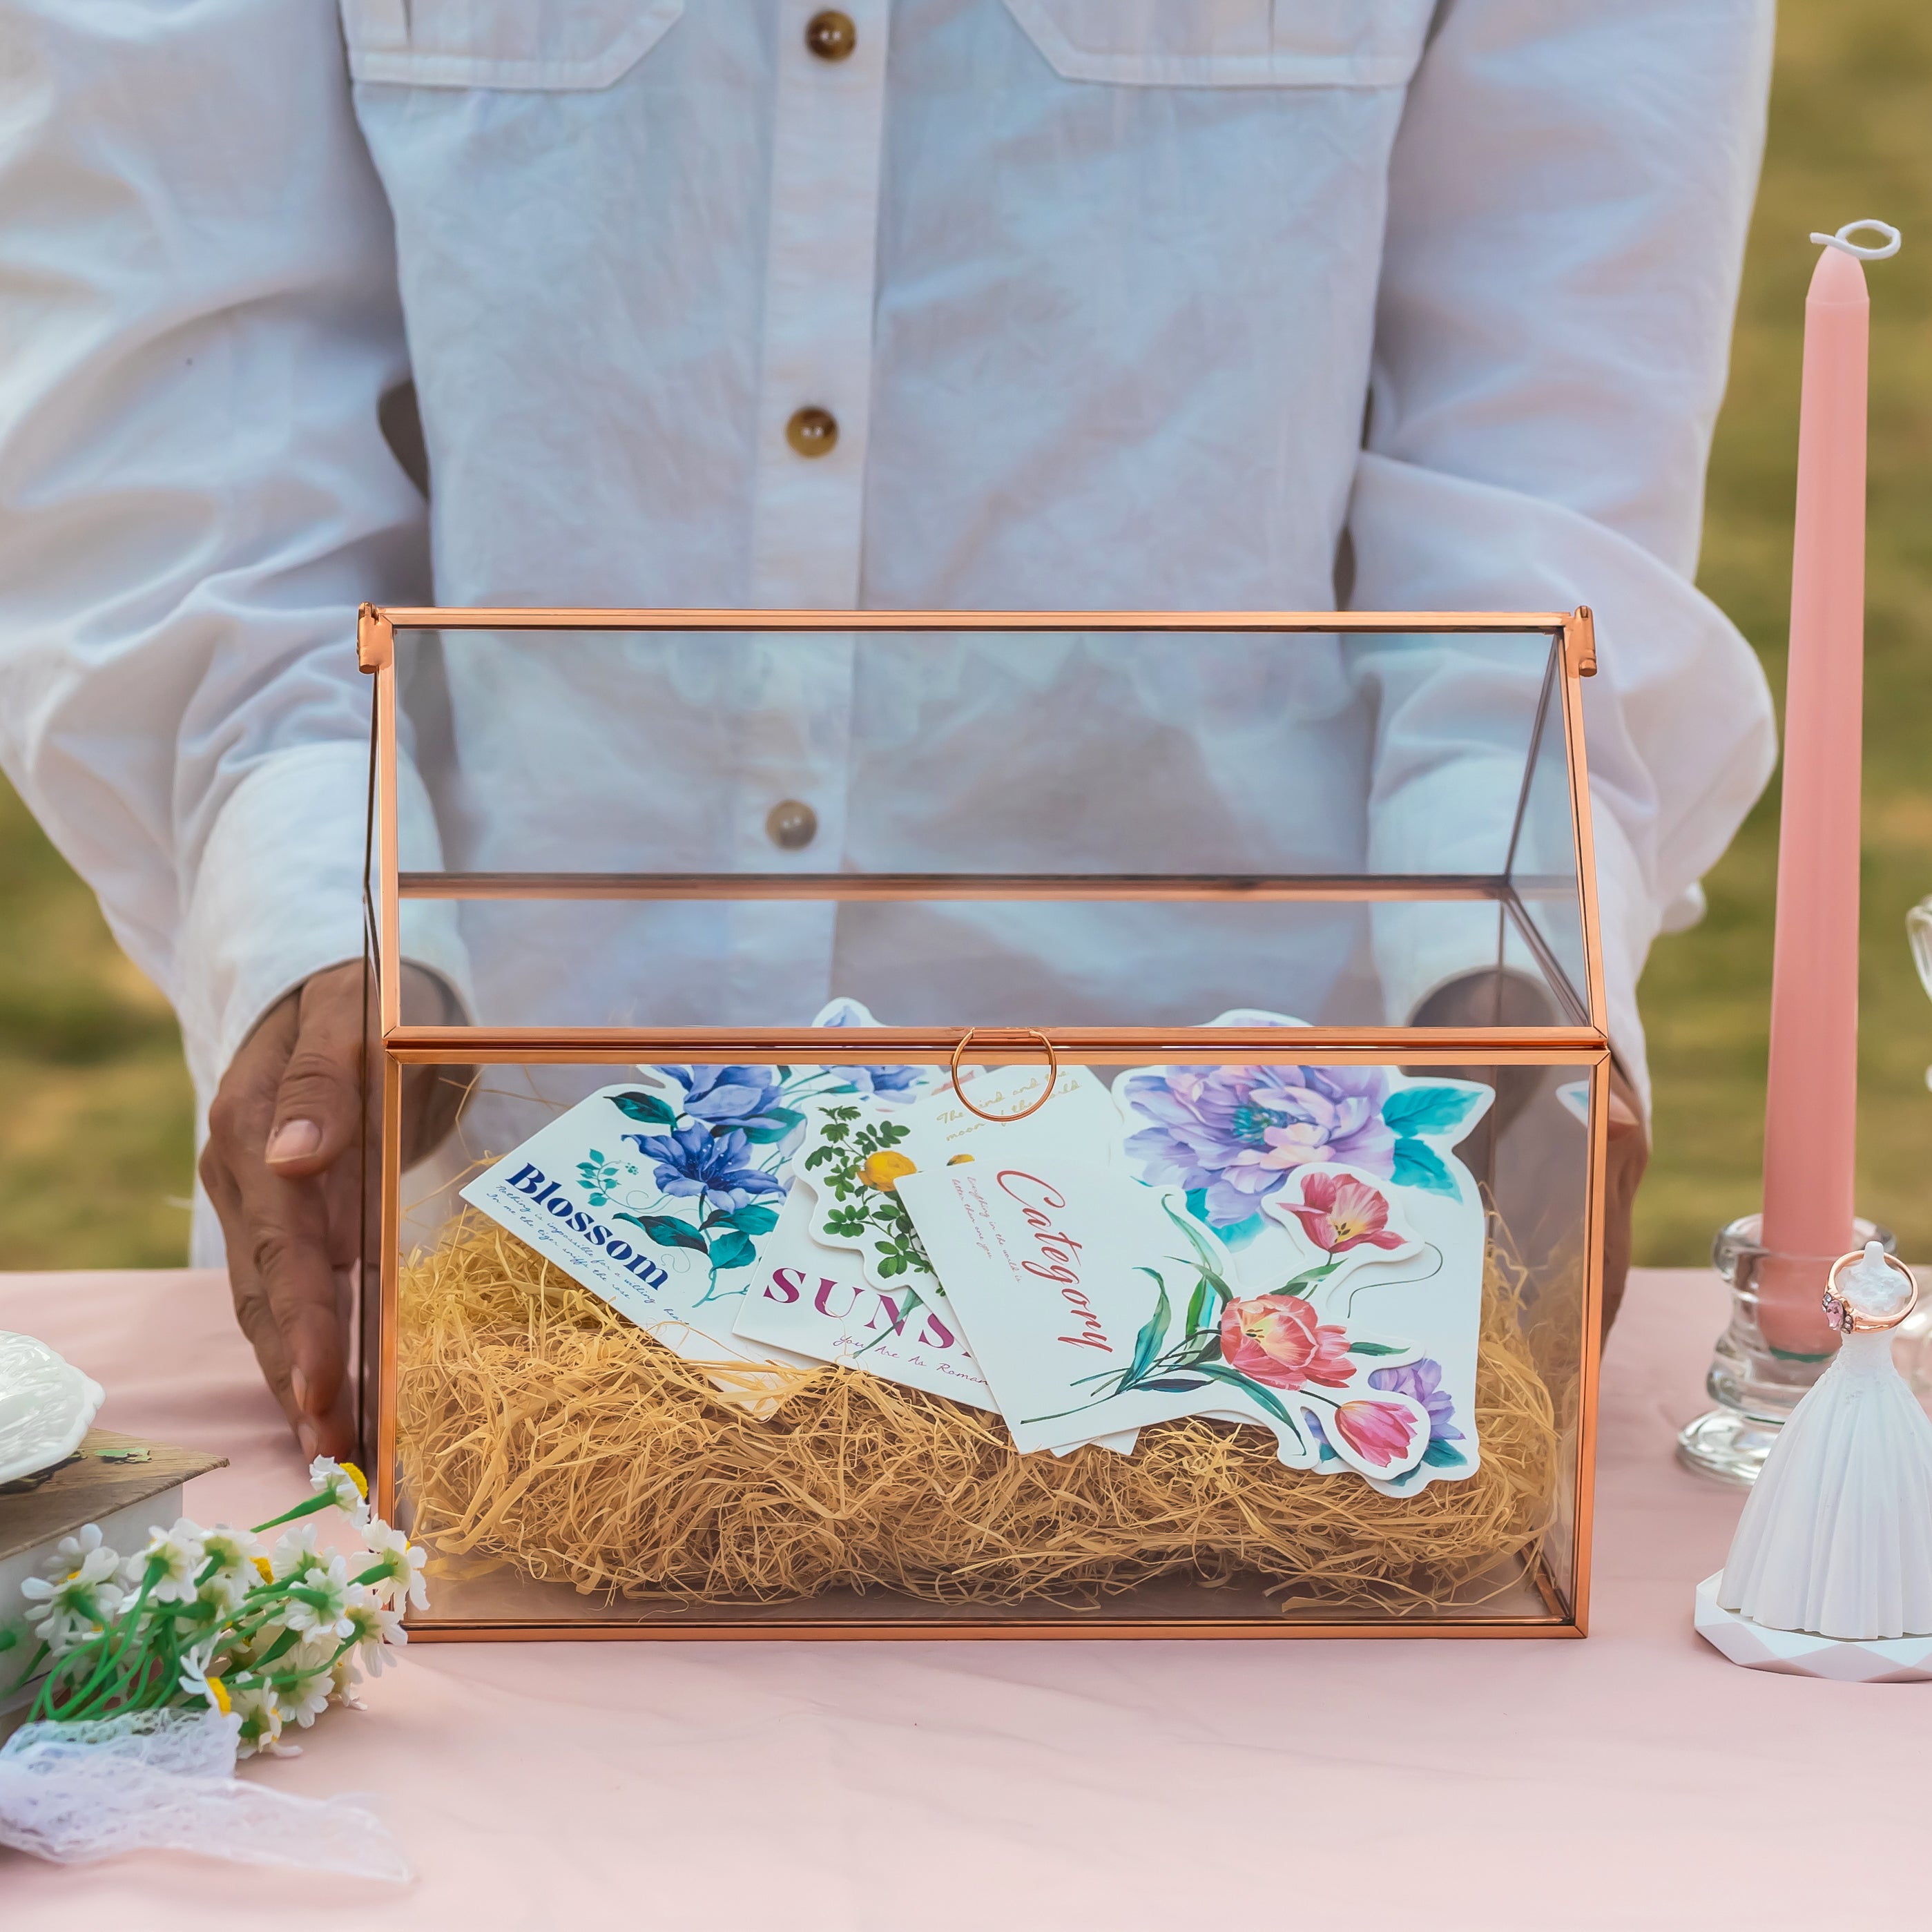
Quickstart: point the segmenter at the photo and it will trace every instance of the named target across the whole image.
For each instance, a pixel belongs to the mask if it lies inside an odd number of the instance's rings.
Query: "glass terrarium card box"
[[[1001,614],[363,609],[358,652],[374,682],[369,874],[369,1228],[359,1309],[360,1423],[381,1508],[430,1552],[433,1607],[411,1622],[418,1636],[868,1637],[1582,1634],[1586,1618],[1609,1058],[1599,962],[1579,681],[1595,670],[1590,614]]]

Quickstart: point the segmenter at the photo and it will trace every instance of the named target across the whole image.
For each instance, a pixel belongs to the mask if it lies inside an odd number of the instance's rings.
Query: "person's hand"
[[[1635,1089],[1614,1060],[1610,1066],[1606,1158],[1602,1330],[1606,1336],[1623,1298],[1631,1255],[1634,1204],[1650,1151]],[[1542,1026],[1554,1024],[1554,1009],[1540,987],[1517,972],[1488,970],[1470,973],[1436,990],[1416,1010],[1411,1024],[1431,1027]],[[1496,1088],[1496,1101],[1462,1151],[1466,1161],[1479,1174],[1490,1164],[1493,1146],[1532,1109],[1557,1107],[1550,1070],[1532,1066],[1434,1069],[1438,1075],[1483,1082]],[[1564,1232],[1559,1226],[1521,1226],[1509,1231],[1526,1250],[1539,1250]],[[1552,1150],[1565,1144],[1562,1134],[1539,1139],[1539,1122],[1524,1120],[1523,1132]],[[1551,1204],[1559,1210],[1570,1190],[1552,1188]]]
[[[354,1450],[353,1400],[346,1357],[355,1263],[363,1248],[364,1202],[373,1215],[380,1196],[373,1162],[366,1190],[362,1171],[364,1003],[362,966],[351,963],[317,973],[266,1014],[229,1066],[212,1104],[200,1175],[223,1226],[236,1316],[306,1455],[346,1456]],[[452,1127],[465,1091],[460,1070],[422,1066],[406,1070],[406,1166],[428,1154]],[[416,968],[404,968],[405,1018],[433,1024],[448,1014],[442,982]]]
[[[1634,1199],[1648,1163],[1650,1148],[1635,1090],[1619,1065],[1612,1061],[1610,1071],[1606,1152],[1605,1237],[1602,1330],[1606,1337],[1622,1304],[1631,1260]]]

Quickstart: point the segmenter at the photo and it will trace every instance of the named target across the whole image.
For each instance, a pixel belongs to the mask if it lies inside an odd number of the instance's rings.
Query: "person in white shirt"
[[[4,764],[137,962],[174,999],[207,1124],[196,1254],[227,1258],[242,1322],[306,1448],[348,1443],[338,1271],[353,1253],[366,704],[346,621],[357,602],[908,608],[1596,609],[1603,670],[1586,697],[1618,1100],[1610,1273],[1620,1284],[1648,1095],[1634,988],[1651,939],[1723,849],[1771,767],[1772,711],[1753,654],[1690,580],[1768,82],[1769,0],[238,0],[161,7],[3,0],[13,94],[0,140],[0,653]],[[1376,648],[982,640],[937,658],[823,640],[670,637],[570,650],[496,636],[448,642],[412,673],[406,798],[415,862],[465,868],[1000,866],[1055,841],[1056,869],[1405,871],[1492,838],[1520,781],[1521,661],[1397,639]],[[1466,1017],[1528,996],[1483,974],[1454,926],[1373,930],[1330,920],[1279,941],[1116,914],[1052,932],[968,908],[880,922],[789,904],[440,920],[410,933],[412,1000],[503,1020],[803,1021],[832,992],[868,998],[884,1019],[971,1018],[994,988],[1019,1018],[1208,1018],[1210,999],[1331,1016],[1372,981],[1390,1018]],[[1015,778],[1063,759],[1058,812]]]

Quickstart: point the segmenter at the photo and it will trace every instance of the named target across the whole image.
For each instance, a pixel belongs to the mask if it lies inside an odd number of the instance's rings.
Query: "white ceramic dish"
[[[106,1397],[103,1388],[46,1345],[31,1336],[0,1330],[0,1483],[30,1475],[62,1460],[79,1446]]]

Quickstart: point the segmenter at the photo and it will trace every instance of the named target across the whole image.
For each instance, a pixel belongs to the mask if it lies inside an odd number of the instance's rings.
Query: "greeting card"
[[[886,1378],[997,1412],[998,1408],[896,1190],[904,1177],[933,1167],[970,1165],[993,1147],[1005,1155],[1075,1144],[1102,1159],[1118,1144],[1119,1118],[1107,1089],[1084,1068],[1060,1074],[1049,1100],[1023,1120],[987,1119],[974,1113],[950,1087],[894,1110],[862,1096],[833,1097],[809,1109],[805,1138],[792,1162],[796,1183],[762,1256],[758,1276],[742,1304],[735,1331],[740,1338],[860,1368]],[[1044,1070],[986,1070],[962,1082],[964,1092],[988,1114],[1019,1114],[1041,1094]],[[1072,1426],[1054,1432],[1044,1445],[1061,1454],[1090,1440],[1124,1454],[1134,1448],[1134,1432]]]
[[[744,1296],[736,1306],[734,1334],[740,1340],[769,1345],[798,1357],[859,1367],[892,1381],[989,1411],[998,1408],[962,1335],[958,1322],[921,1257],[919,1270],[885,1288],[874,1286],[850,1249],[829,1247],[813,1240],[808,1228],[814,1200],[808,1188],[794,1186]]]
[[[1220,1299],[1211,1243],[1188,1229],[1172,1203],[1108,1171],[1075,1166],[1064,1160],[909,1178],[902,1185],[910,1208],[993,1386],[1016,1448],[1024,1453],[1047,1447],[1070,1426],[1130,1428],[1213,1410],[1274,1429],[1282,1460],[1312,1466],[1316,1450],[1270,1391],[1220,1358]]]
[[[794,1066],[733,1064],[640,1066],[635,1079],[604,1088],[566,1111],[460,1190],[463,1198],[536,1248],[568,1274],[680,1352],[692,1359],[745,1358],[745,1350],[728,1342],[735,1315],[788,1193],[792,1156],[802,1140],[807,1109],[826,1100],[854,1101],[882,1111],[926,1096],[944,1076],[939,1069],[902,1066]],[[862,1003],[840,998],[820,1011],[816,1027],[873,1027],[878,1024]]]
[[[562,1114],[460,1190],[464,1198],[680,1354],[695,1360],[783,1359],[769,1350],[751,1353],[729,1339],[735,1302],[757,1261],[760,1243],[776,1228],[788,1184],[779,1175],[803,1115],[786,1103],[778,1068],[732,1066],[656,1069],[664,1079],[649,1087],[632,1081],[604,1088]]]
[[[896,1190],[904,1175],[973,1161],[996,1144],[1003,1160],[1041,1150],[1084,1150],[1086,1159],[1106,1161],[1119,1145],[1119,1114],[1106,1086],[1084,1066],[1060,1071],[1050,1098],[1030,1113],[1047,1077],[1043,1068],[1018,1066],[981,1070],[962,1081],[961,1092],[946,1086],[896,1108],[861,1096],[834,1096],[811,1108],[793,1172],[814,1198],[806,1225],[812,1240],[826,1247],[850,1250],[874,1288],[924,1292],[932,1271]]]
[[[1489,1090],[1462,1082],[1411,1083],[1384,1069],[1339,1093],[1313,1084],[1330,1070],[1286,1070],[1301,1077],[1255,1100],[1270,1069],[1138,1069],[1118,1089],[1130,1114],[1123,1161],[1108,1167],[1070,1142],[902,1177],[897,1189],[1020,1449],[1036,1448],[1072,1421],[1116,1428],[1201,1414],[1269,1427],[1290,1466],[1353,1472],[1398,1495],[1475,1467],[1473,1390],[1485,1227],[1473,1183],[1444,1144],[1479,1118]],[[1334,1107],[1333,1140],[1392,1171],[1399,1142],[1412,1140],[1400,1184],[1364,1166],[1308,1156],[1334,1148],[1293,1132],[1290,1093]],[[1171,1110],[1157,1147],[1132,1124],[1132,1095],[1193,1102],[1185,1141]],[[1163,1186],[1147,1169],[1178,1145],[1192,1164]],[[1283,1150],[1272,1130],[1297,1156],[1231,1181],[1226,1168],[1256,1167]],[[1244,1237],[1238,1250],[1213,1227],[1215,1205]],[[1234,1198],[1216,1202],[1217,1180]]]
[[[1487,1225],[1474,1180],[1454,1151],[1484,1117],[1493,1091],[1483,1083],[1405,1076],[1392,1067],[1278,1064],[1145,1067],[1121,1075],[1113,1089],[1125,1120],[1125,1164],[1149,1188],[1180,1187],[1190,1218],[1225,1245],[1244,1293],[1286,1294],[1310,1305],[1323,1323],[1366,1324],[1417,1347],[1413,1358],[1384,1359],[1366,1378],[1373,1399],[1402,1395],[1428,1414],[1430,1438],[1420,1462],[1405,1474],[1372,1476],[1375,1486],[1396,1495],[1470,1473],[1478,1460],[1474,1403]],[[1304,1418],[1321,1444],[1320,1467],[1349,1466],[1351,1459],[1329,1440],[1316,1403]]]

